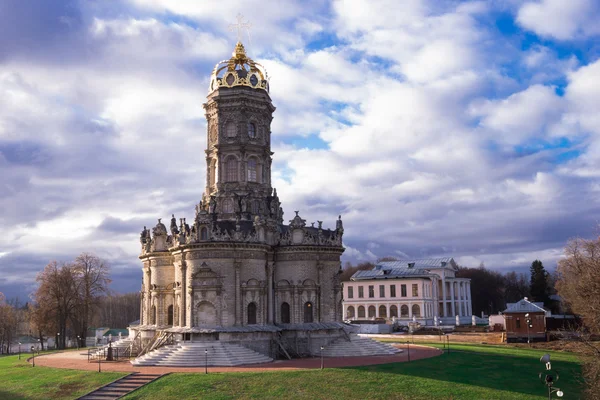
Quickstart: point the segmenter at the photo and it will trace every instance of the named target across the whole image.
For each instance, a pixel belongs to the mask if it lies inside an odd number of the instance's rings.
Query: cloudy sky
[[[202,109],[213,64],[230,56],[237,37],[227,29],[240,11],[254,26],[243,41],[252,57],[265,65],[271,77],[271,96],[277,109],[273,123],[274,181],[289,220],[296,209],[310,222],[322,219],[329,228],[342,213],[345,227],[345,259],[355,262],[390,255],[415,257],[452,256],[465,266],[485,265],[498,270],[519,270],[538,257],[552,270],[569,237],[596,235],[600,212],[600,23],[600,3],[595,0],[498,0],[494,1],[392,0],[300,1],[210,0],[1,0],[0,11],[0,291],[25,300],[32,289],[36,273],[52,259],[67,261],[88,250],[111,262],[115,291],[139,291],[141,274],[138,258],[140,229],[172,214],[190,218],[204,188],[206,124]]]

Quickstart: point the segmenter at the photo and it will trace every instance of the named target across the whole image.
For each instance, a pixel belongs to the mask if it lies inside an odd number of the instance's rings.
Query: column
[[[179,300],[180,304],[178,305],[179,317],[178,316],[179,322],[179,326],[186,326],[186,303],[187,305],[186,299],[187,283],[185,253],[182,253],[182,258],[180,267],[181,283],[180,293]]]
[[[274,316],[273,309],[274,308],[273,301],[273,276],[274,262],[267,262],[267,284],[268,288],[267,297],[268,301],[267,310],[267,324],[273,324],[273,319],[274,321],[273,314]]]
[[[375,304],[375,314],[376,318],[379,318],[380,317],[379,312],[379,304]]]
[[[234,260],[235,280],[235,320],[234,325],[241,325],[241,295],[240,278],[240,274],[241,262],[236,260],[235,262]]]
[[[451,299],[451,310],[453,318],[455,316],[456,316],[455,297],[455,291],[454,289],[455,285],[454,281],[451,281],[451,295],[450,293]]]
[[[191,277],[193,269],[186,265],[186,285],[188,286],[183,288],[184,293],[182,294],[186,297],[185,301],[186,307],[184,317],[185,315],[186,326],[191,328],[193,325],[193,290],[192,286]]]
[[[146,319],[145,317],[146,324],[150,324],[152,320],[151,311],[152,301],[151,286],[151,268],[150,270],[151,261],[149,261],[148,264],[148,268],[146,272],[146,278],[147,276],[146,285]]]
[[[471,295],[471,291],[470,282],[471,281],[467,282],[467,301],[468,315],[471,316],[472,316],[472,312]]]
[[[442,278],[442,311],[441,315],[442,317],[446,317],[446,285],[445,280],[446,279]]]

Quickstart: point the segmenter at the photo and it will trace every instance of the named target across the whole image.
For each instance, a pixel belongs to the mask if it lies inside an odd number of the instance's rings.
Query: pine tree
[[[531,275],[530,282],[530,294],[533,300],[535,301],[547,303],[549,299],[547,281],[548,277],[548,273],[546,272],[542,263],[540,260],[535,260],[532,264],[530,268]]]

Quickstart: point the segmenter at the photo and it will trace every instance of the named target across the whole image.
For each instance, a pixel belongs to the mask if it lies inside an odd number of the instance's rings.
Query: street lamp
[[[77,349],[79,352],[80,340],[81,339],[79,335],[77,337]]]
[[[18,343],[19,347],[18,348],[18,358],[20,361],[21,357],[21,344],[23,343],[19,342]]]
[[[59,349],[60,336],[60,332],[57,333],[57,338],[56,349]]]
[[[32,362],[32,367],[35,367],[35,349],[33,345],[31,347],[32,355],[33,353]]]
[[[539,378],[543,384],[547,386],[548,390],[548,400],[552,400],[552,394],[556,393],[557,397],[563,397],[564,393],[558,388],[553,387],[559,378],[558,372],[551,369],[550,356],[549,354],[546,354],[540,358],[540,362],[545,363],[546,371],[539,373]]]
[[[407,343],[407,350],[408,362],[412,361],[410,359],[410,341],[405,342]]]
[[[205,374],[207,374],[207,357],[208,351],[205,347]]]
[[[323,354],[324,346],[322,346],[320,347],[321,355],[320,353],[321,359],[321,364],[320,369],[323,370],[324,368],[324,361]]]
[[[525,314],[527,329],[527,342],[530,347],[530,328],[532,328],[533,327],[531,323],[532,319],[531,321],[530,314],[528,313]]]

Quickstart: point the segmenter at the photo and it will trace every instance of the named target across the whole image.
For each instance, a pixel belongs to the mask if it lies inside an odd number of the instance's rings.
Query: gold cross
[[[238,14],[236,18],[238,22],[237,24],[230,24],[229,27],[229,31],[234,32],[232,31],[237,30],[237,36],[238,42],[241,42],[242,29],[246,28],[249,31],[252,26],[252,24],[248,22],[244,23],[243,20],[243,16],[242,14]]]

